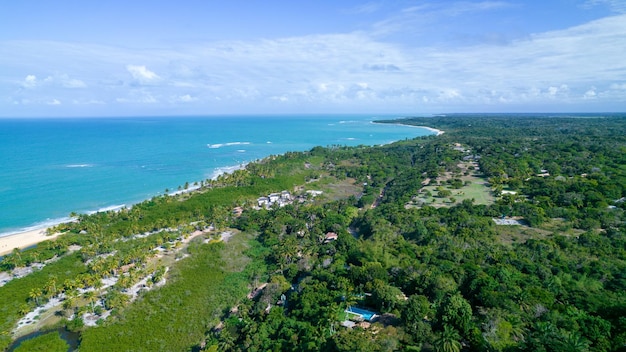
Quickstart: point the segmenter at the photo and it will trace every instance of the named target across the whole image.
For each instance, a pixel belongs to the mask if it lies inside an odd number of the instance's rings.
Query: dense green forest
[[[138,351],[290,351],[626,351],[626,116],[565,117],[453,115],[449,116],[383,121],[436,128],[446,132],[442,135],[419,138],[376,147],[317,147],[309,151],[269,157],[216,180],[202,181],[200,190],[173,196],[158,197],[121,211],[76,216],[76,221],[55,228],[65,234],[24,252],[15,251],[1,260],[0,269],[8,272],[36,263],[46,263],[43,268],[0,287],[0,321],[2,349],[21,332],[16,323],[34,309],[56,299],[63,303],[36,328],[63,326],[81,333],[80,351]],[[293,196],[289,202],[259,208],[256,198],[285,190]],[[97,318],[96,326],[88,326],[80,316]],[[370,318],[345,311],[376,313]],[[133,287],[142,287],[137,296],[129,295]]]

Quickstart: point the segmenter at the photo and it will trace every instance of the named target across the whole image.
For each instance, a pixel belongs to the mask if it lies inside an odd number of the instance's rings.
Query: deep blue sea
[[[317,146],[342,145],[377,145],[434,133],[426,129],[395,125],[373,124],[372,120],[393,118],[397,116],[335,115],[301,116],[148,117],[127,118],[17,119],[0,119],[0,236],[66,221],[70,212],[84,213],[123,206],[128,206],[164,193],[165,189],[175,190],[181,185],[210,178],[244,163],[289,151],[305,151]]]

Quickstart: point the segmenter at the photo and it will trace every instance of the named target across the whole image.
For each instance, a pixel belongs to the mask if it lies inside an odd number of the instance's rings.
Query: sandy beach
[[[40,228],[42,229],[37,229],[0,237],[0,256],[10,253],[16,248],[24,249],[46,240],[53,239],[59,236],[61,234],[46,235],[47,228]],[[220,175],[229,174],[237,170],[244,169],[247,163],[243,163],[235,166],[219,168],[212,177],[213,180],[217,179]],[[189,189],[177,191],[168,195],[176,195],[178,194],[192,192],[200,188],[199,186],[191,186]]]
[[[56,238],[59,234],[47,236],[46,233],[47,228],[41,228],[43,229],[38,229],[24,232],[2,237],[0,237],[0,255],[4,255],[11,252],[14,248],[18,248],[23,249],[34,245],[43,241]]]
[[[444,131],[430,127],[425,126],[421,126],[411,125],[399,123],[399,125],[410,127],[413,127],[425,129],[435,133],[438,136],[444,133]]]
[[[438,136],[444,133],[444,131],[437,129],[429,127],[423,126],[416,126],[414,127],[418,127],[426,129],[436,133],[437,137]]]
[[[435,133],[438,136],[444,133],[446,131],[444,131],[430,127],[424,126],[420,126],[407,124],[401,123],[387,123],[377,122],[373,122],[371,123],[378,124],[394,124],[403,126],[407,127],[411,127],[425,129]]]

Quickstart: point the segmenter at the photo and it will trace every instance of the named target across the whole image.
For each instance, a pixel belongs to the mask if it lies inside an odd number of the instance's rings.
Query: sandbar
[[[4,255],[12,252],[14,248],[24,249],[39,243],[43,241],[53,239],[59,236],[59,233],[51,235],[47,235],[47,228],[40,228],[42,229],[37,229],[14,234],[6,236],[0,237],[0,255]]]

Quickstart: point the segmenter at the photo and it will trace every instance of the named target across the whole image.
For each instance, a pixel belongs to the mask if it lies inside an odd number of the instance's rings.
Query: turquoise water
[[[240,164],[289,151],[304,151],[319,145],[377,145],[433,133],[425,129],[394,125],[372,124],[372,120],[396,116],[326,115],[322,116],[262,116],[123,118],[47,119],[0,119],[0,236],[32,228],[41,227],[66,220],[70,212],[83,213],[133,204],[163,193],[166,188],[173,190],[187,182],[191,183],[209,178]]]
[[[371,321],[372,319],[376,314],[376,313],[365,309],[354,307],[349,307],[346,311],[360,315],[364,319],[367,321]]]

